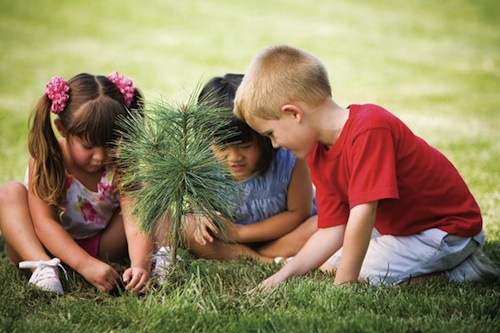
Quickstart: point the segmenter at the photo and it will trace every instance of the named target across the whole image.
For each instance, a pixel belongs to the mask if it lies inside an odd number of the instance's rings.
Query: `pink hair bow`
[[[126,107],[130,107],[131,104],[134,96],[135,89],[133,86],[133,81],[122,75],[119,75],[117,71],[116,71],[114,72],[108,76],[108,79],[114,83],[120,91],[124,97],[126,105]]]
[[[67,82],[61,77],[55,75],[46,85],[46,94],[52,102],[51,107],[51,112],[57,114],[63,111],[66,105],[66,102],[69,98],[69,94],[67,93],[69,90],[69,86]]]

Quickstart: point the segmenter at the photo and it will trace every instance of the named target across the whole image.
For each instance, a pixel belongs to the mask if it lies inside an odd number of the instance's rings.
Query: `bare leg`
[[[336,267],[332,265],[327,262],[324,262],[319,268],[319,270],[325,273],[334,274],[336,271]]]
[[[235,244],[225,243],[214,238],[214,241],[205,245],[200,245],[196,242],[194,240],[190,242],[189,251],[199,258],[221,260],[232,260],[236,259],[241,256],[246,255],[253,257],[258,260],[264,263],[269,263],[273,262],[273,258],[264,256],[260,254],[248,246],[241,244]]]
[[[101,240],[99,247],[99,258],[104,260],[119,261],[127,257],[128,253],[127,241],[120,208],[117,210],[111,219],[109,224],[103,232]]]
[[[169,234],[170,220],[168,216],[167,216],[163,222],[157,224],[154,234],[154,250],[156,251],[163,246],[168,246],[169,242],[168,238]]]
[[[186,238],[188,242],[188,250],[197,257],[205,259],[222,260],[234,260],[241,256],[246,255],[250,256],[264,263],[269,263],[273,262],[273,257],[268,257],[257,252],[248,246],[243,244],[231,243],[226,243],[214,237],[213,242],[202,245],[196,242],[193,235],[195,226],[193,225],[188,225],[185,230]]]
[[[262,255],[269,257],[279,257],[288,258],[296,255],[311,236],[317,229],[317,217],[316,215],[309,218],[291,232],[275,240],[267,242],[264,246],[258,248],[257,251]]]
[[[12,262],[17,265],[21,261],[43,261],[51,259],[35,233],[28,206],[27,191],[26,187],[22,183],[16,182],[8,182],[0,187],[0,229],[4,238],[9,256]]]

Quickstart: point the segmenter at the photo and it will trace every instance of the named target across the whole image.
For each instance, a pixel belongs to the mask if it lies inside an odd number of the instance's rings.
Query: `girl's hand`
[[[214,226],[210,220],[203,216],[198,216],[192,215],[188,218],[197,219],[192,223],[195,223],[194,237],[197,243],[201,245],[205,245],[209,243],[213,242],[213,238],[211,232],[214,234],[218,234],[218,229]]]
[[[113,290],[118,284],[121,280],[119,273],[109,265],[97,259],[93,258],[92,264],[86,265],[83,271],[79,272],[87,281],[93,285],[98,289],[103,292],[109,292]]]
[[[131,267],[127,268],[123,274],[123,280],[126,285],[125,289],[131,291],[135,293],[143,293],[147,290],[149,286],[150,276],[148,272],[144,268],[140,267]]]

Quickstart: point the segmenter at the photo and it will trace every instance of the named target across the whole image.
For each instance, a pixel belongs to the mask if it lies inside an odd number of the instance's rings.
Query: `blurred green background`
[[[44,85],[52,76],[60,75],[67,79],[80,72],[107,74],[115,70],[132,78],[150,102],[160,98],[184,100],[210,77],[228,72],[243,72],[253,56],[263,47],[284,43],[307,49],[322,59],[329,71],[335,100],[341,104],[372,102],[381,104],[407,122],[414,131],[442,151],[456,164],[478,199],[491,228],[498,230],[500,223],[500,83],[500,2],[496,0],[422,0],[418,1],[366,0],[214,1],[110,0],[106,1],[2,0],[0,4],[0,183],[13,179],[22,180],[28,157],[26,145],[29,112],[44,91]]]

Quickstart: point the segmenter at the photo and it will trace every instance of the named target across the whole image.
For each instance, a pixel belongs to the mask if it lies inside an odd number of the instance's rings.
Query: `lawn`
[[[417,133],[448,156],[460,171],[481,206],[487,239],[485,252],[500,265],[500,48],[500,3],[496,0],[423,0],[417,1],[371,0],[207,1],[116,0],[100,1],[13,0],[0,2],[0,184],[10,180],[22,180],[28,159],[27,138],[29,114],[51,76],[59,75],[68,78],[80,72],[108,74],[116,70],[132,78],[150,103],[160,99],[183,101],[212,76],[232,72],[243,72],[254,54],[265,46],[284,43],[307,49],[321,58],[329,71],[335,100],[342,104],[371,102],[383,105],[405,121]],[[406,285],[390,288],[377,288],[360,285],[339,288],[332,285],[332,278],[316,272],[293,280],[269,294],[248,295],[248,291],[280,267],[273,265],[265,266],[246,258],[226,263],[194,260],[188,253],[181,253],[184,259],[171,273],[166,284],[142,297],[100,294],[72,272],[64,283],[66,294],[59,298],[27,287],[28,274],[10,266],[0,236],[0,332],[44,331],[119,332],[193,331],[198,332],[331,332],[500,332],[500,285],[452,284],[438,278],[421,285]]]

